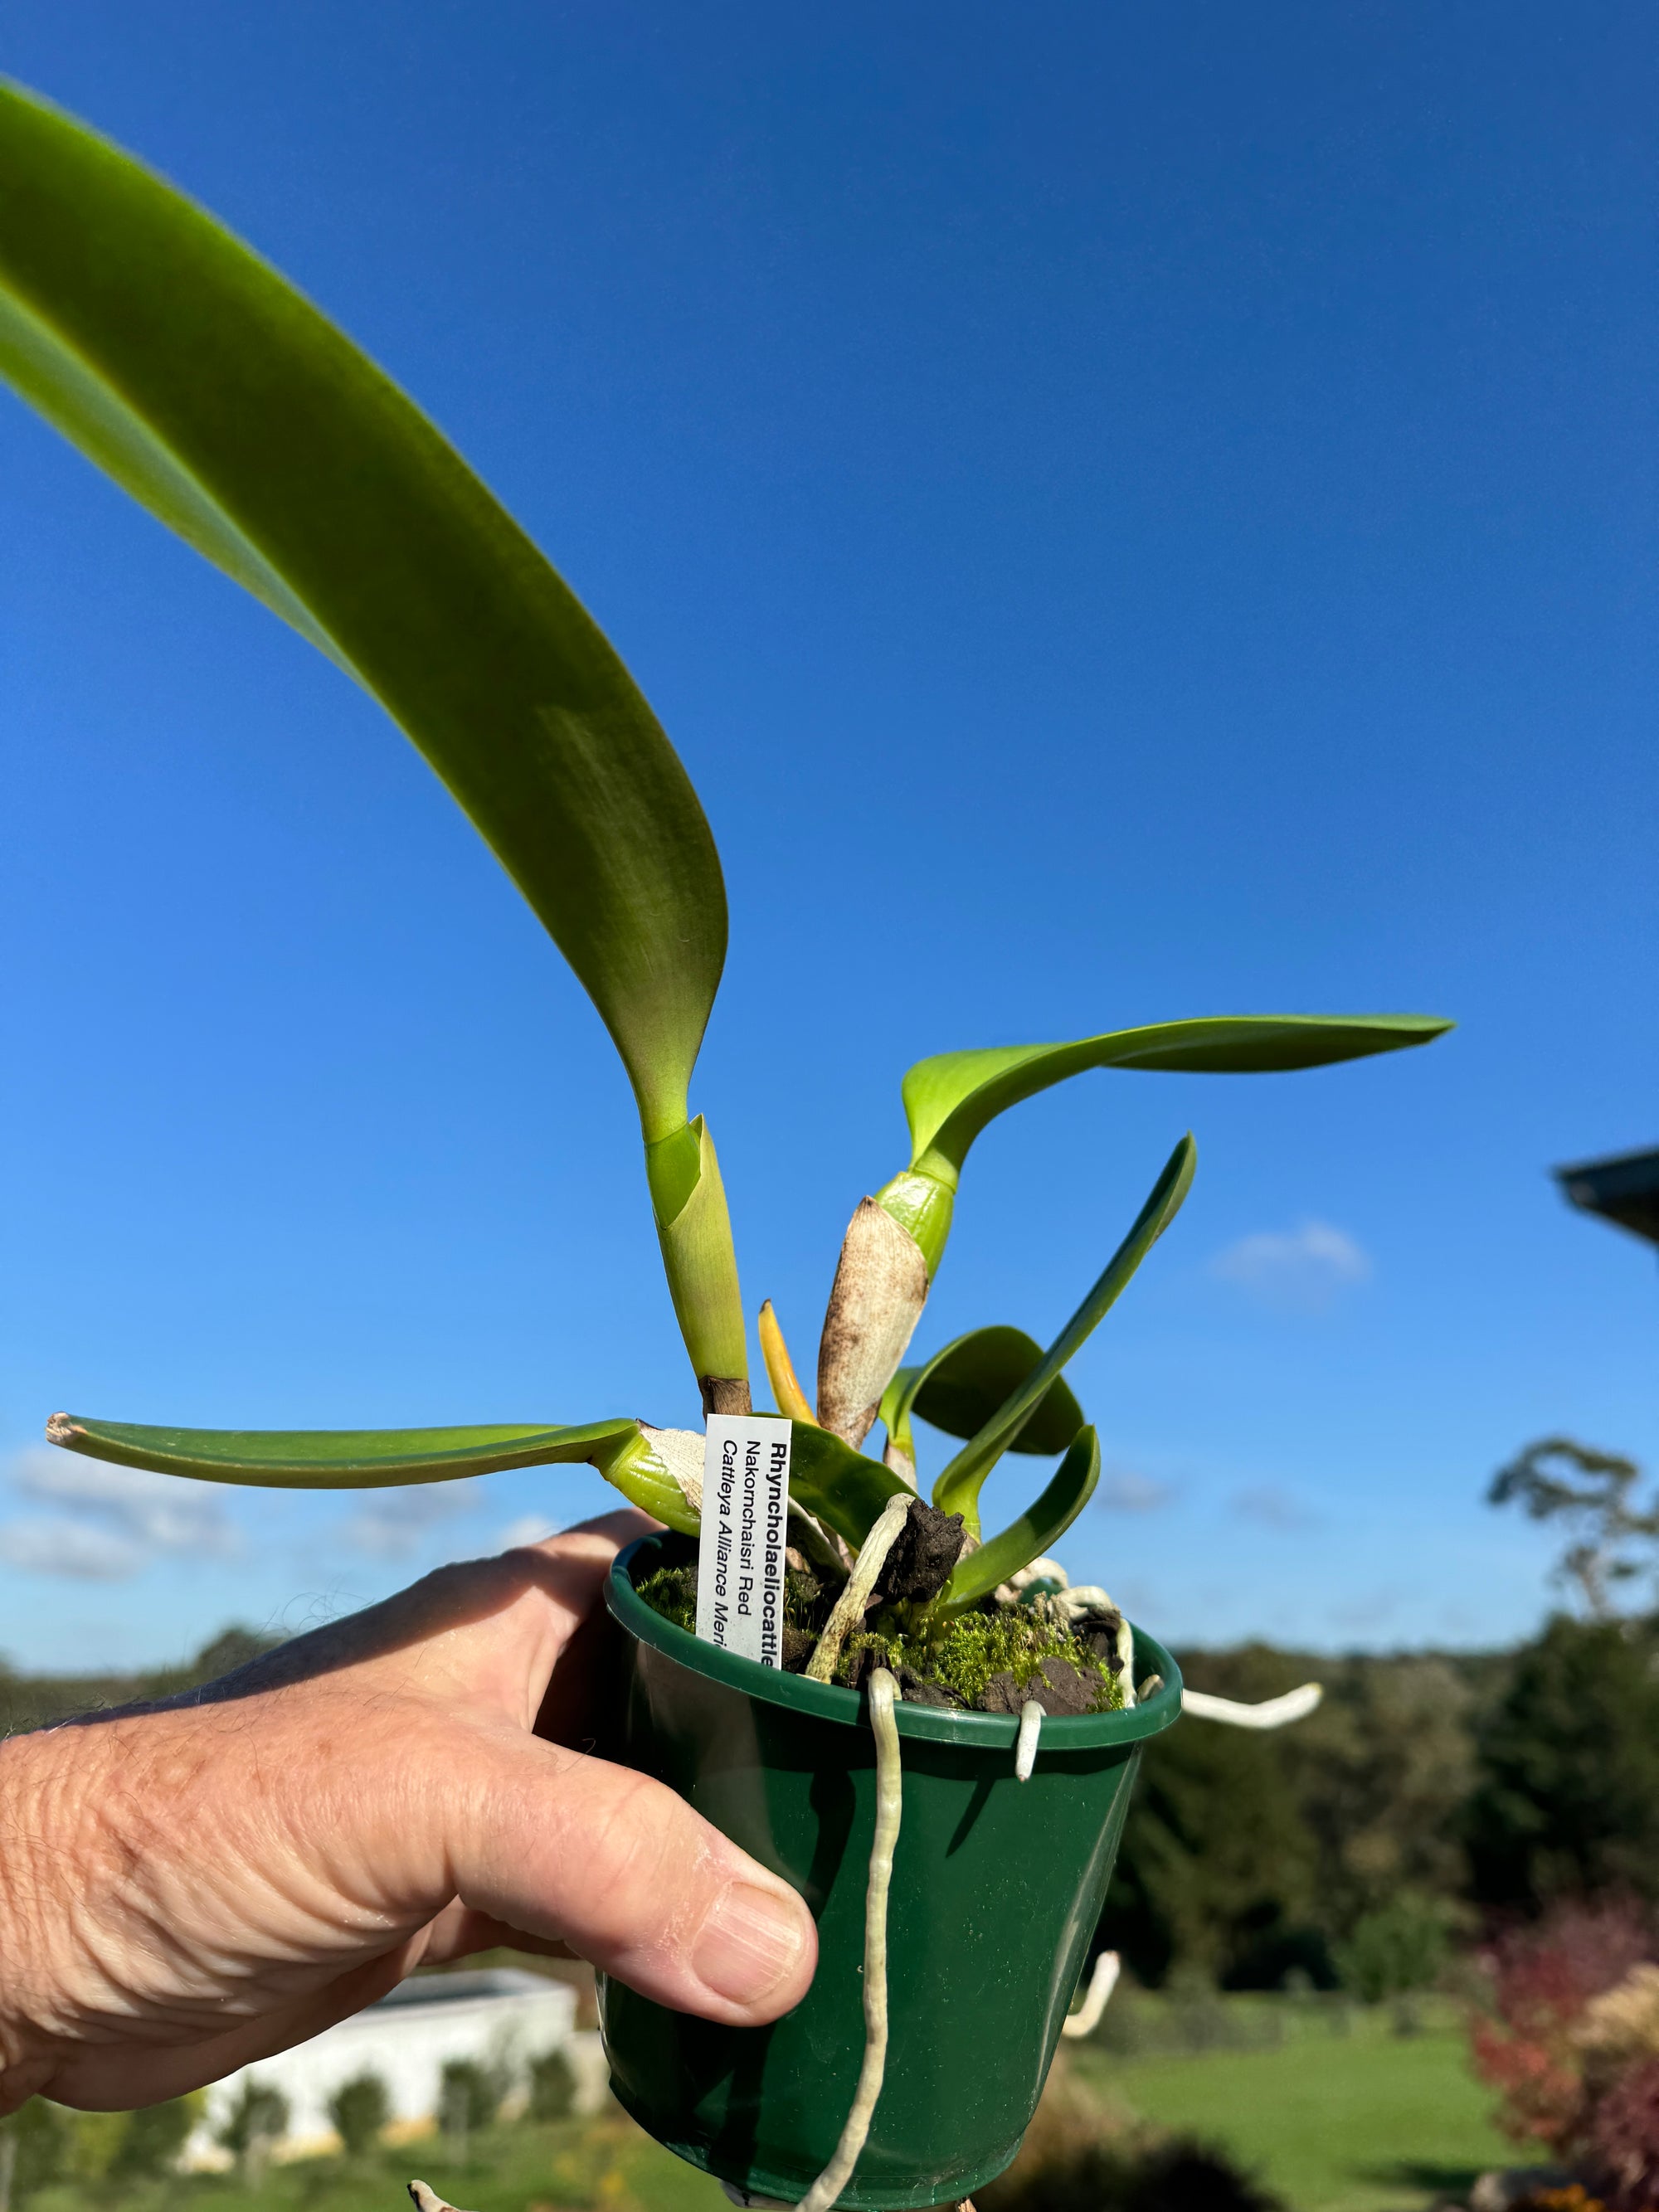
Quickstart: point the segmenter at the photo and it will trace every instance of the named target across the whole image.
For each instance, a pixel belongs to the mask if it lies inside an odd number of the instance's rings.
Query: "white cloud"
[[[21,1452],[13,1466],[12,1487],[28,1498],[82,1510],[121,1529],[134,1540],[153,1550],[228,1555],[240,1548],[239,1536],[219,1496],[211,1486],[188,1478],[114,1465],[44,1446]]]
[[[544,1514],[530,1513],[518,1517],[498,1531],[495,1542],[500,1549],[507,1550],[540,1542],[559,1533],[556,1525]]]
[[[1209,1273],[1269,1304],[1304,1310],[1323,1310],[1340,1292],[1369,1280],[1374,1269],[1368,1254],[1349,1234],[1326,1222],[1309,1218],[1288,1232],[1263,1231],[1246,1237],[1213,1256]]]
[[[62,1516],[43,1516],[20,1519],[0,1525],[0,1560],[25,1572],[47,1574],[86,1580],[114,1581],[131,1578],[149,1563],[149,1556],[143,1546],[108,1528]]]
[[[19,1454],[10,1467],[10,1487],[25,1498],[61,1510],[0,1523],[0,1559],[21,1571],[101,1580],[129,1578],[165,1554],[225,1558],[240,1550],[240,1537],[221,1498],[210,1489],[188,1479],[113,1465],[39,1446]]]
[[[349,1547],[369,1557],[391,1563],[407,1559],[421,1548],[436,1525],[474,1508],[478,1501],[477,1479],[453,1482],[391,1488],[370,1494],[339,1527],[339,1533]]]
[[[1093,1504],[1108,1510],[1142,1513],[1158,1510],[1170,1503],[1174,1494],[1173,1486],[1133,1469],[1123,1468],[1105,1470],[1097,1486]]]

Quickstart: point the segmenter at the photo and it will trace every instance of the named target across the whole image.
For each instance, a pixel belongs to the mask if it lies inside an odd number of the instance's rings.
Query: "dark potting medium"
[[[904,1703],[896,1708],[904,1771],[903,1812],[889,1905],[890,2042],[884,2085],[865,2150],[839,2203],[867,2212],[930,2206],[969,2196],[1011,2162],[1034,2112],[1107,1891],[1143,1741],[1180,1717],[1182,1678],[1164,1647],[1136,1632],[1136,1674],[1162,1674],[1164,1687],[1128,1711],[1044,1721],[1032,1778],[1015,1778],[1015,1719]],[[663,1561],[665,1540],[653,1535],[623,1551],[607,1581],[607,1605],[625,1634],[616,1756],[663,1781],[805,1898],[817,1924],[821,1955],[811,1990],[791,2014],[765,2028],[727,2029],[669,2010],[601,1976],[599,2015],[617,2095],[647,2131],[683,2158],[747,2191],[794,2203],[830,2160],[851,2102],[864,2047],[862,1972],[866,1885],[872,1827],[874,1749],[862,1697],[720,1651],[661,1619],[633,1587]]]

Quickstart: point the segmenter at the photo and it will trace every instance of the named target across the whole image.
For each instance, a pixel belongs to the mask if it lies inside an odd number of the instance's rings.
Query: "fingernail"
[[[736,2004],[753,2004],[766,1997],[798,1966],[805,1946],[802,1908],[793,1900],[753,1885],[734,1882],[723,1891],[705,1921],[693,1952],[691,1965],[700,1981],[715,1994]]]

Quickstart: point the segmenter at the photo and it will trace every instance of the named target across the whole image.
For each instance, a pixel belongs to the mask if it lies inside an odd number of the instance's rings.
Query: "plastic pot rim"
[[[860,1692],[809,1680],[720,1650],[665,1620],[644,1601],[633,1585],[635,1565],[649,1568],[665,1538],[654,1533],[635,1540],[617,1555],[605,1580],[605,1601],[611,1615],[628,1633],[686,1668],[773,1705],[849,1728],[865,1725],[865,1698]],[[1148,1700],[1124,1710],[1073,1717],[1044,1717],[1041,1737],[1042,1755],[1139,1742],[1163,1732],[1180,1717],[1182,1679],[1176,1663],[1162,1644],[1132,1622],[1136,1672],[1161,1674],[1163,1685]],[[1018,1717],[900,1701],[895,1713],[901,1737],[982,1749],[1012,1747],[1018,1734]]]

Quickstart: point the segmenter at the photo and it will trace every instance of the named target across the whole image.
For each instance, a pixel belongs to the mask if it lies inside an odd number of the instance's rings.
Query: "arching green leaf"
[[[578,1426],[517,1425],[391,1431],[228,1431],[127,1425],[58,1413],[47,1425],[48,1441],[70,1450],[115,1463],[211,1481],[269,1487],[349,1489],[421,1484],[547,1464],[589,1462],[641,1509],[685,1533],[696,1533],[699,1518],[635,1420],[619,1419]]]
[[[1149,1250],[1178,1211],[1189,1188],[1195,1164],[1195,1146],[1189,1133],[1176,1146],[1127,1236],[1048,1352],[940,1474],[933,1488],[933,1503],[945,1512],[961,1512],[971,1534],[979,1533],[978,1496],[987,1474],[1024,1429],[1056,1379],[1125,1288]]]
[[[414,404],[302,295],[204,212],[114,147],[22,90],[0,87],[0,374],[141,502],[357,678],[413,739],[472,820],[566,955],[609,1027],[635,1087],[647,1142],[666,1138],[686,1121],[686,1089],[724,962],[727,911],[715,846],[687,775],[616,653],[546,560]]]
[[[855,1549],[860,1547],[888,1499],[908,1487],[891,1469],[852,1449],[833,1432],[808,1423],[792,1421],[791,1497]]]
[[[1362,1017],[1274,1016],[1199,1018],[1116,1031],[1068,1043],[983,1049],[937,1055],[913,1066],[903,1079],[902,1097],[913,1140],[911,1165],[878,1193],[878,1201],[917,1240],[931,1273],[936,1268],[948,1237],[957,1181],[969,1146],[990,1121],[1008,1109],[1079,1073],[1111,1067],[1182,1073],[1251,1073],[1305,1069],[1425,1043],[1453,1025],[1437,1018],[1400,1015]]]
[[[1194,1019],[1115,1032],[1065,1044],[980,1050],[939,1055],[916,1064],[903,1079],[902,1096],[913,1139],[913,1165],[921,1166],[931,1155],[958,1170],[974,1138],[1000,1113],[1067,1078],[1086,1070],[1114,1066],[1186,1073],[1262,1073],[1304,1069],[1424,1043],[1452,1026],[1447,1020],[1413,1016],[1372,1017],[1255,1017]]]
[[[883,1398],[880,1414],[892,1442],[911,1457],[910,1423],[917,1418],[956,1437],[969,1438],[989,1420],[1043,1357],[1042,1348],[1025,1331],[997,1324],[965,1333],[921,1364],[900,1369]],[[1084,1423],[1082,1410],[1064,1380],[1056,1378],[1008,1449],[1023,1453],[1047,1455],[1063,1451]]]
[[[1096,1431],[1091,1425],[1079,1431],[1054,1477],[1034,1504],[1007,1528],[958,1561],[939,1602],[947,1613],[959,1613],[979,1601],[1030,1561],[1048,1551],[1076,1518],[1096,1487],[1100,1472],[1100,1455]]]

